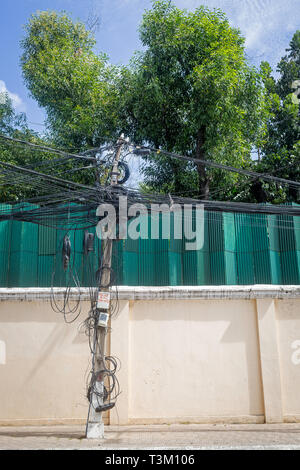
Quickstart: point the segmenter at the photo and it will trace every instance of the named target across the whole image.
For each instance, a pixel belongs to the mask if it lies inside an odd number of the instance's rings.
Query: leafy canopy
[[[209,159],[240,166],[250,161],[250,151],[252,146],[261,139],[264,132],[263,118],[265,111],[261,79],[259,73],[247,64],[244,49],[244,40],[239,31],[231,26],[223,13],[219,10],[210,10],[205,7],[198,8],[193,12],[178,9],[169,1],[161,0],[153,3],[153,8],[145,13],[140,30],[140,37],[145,50],[134,57],[131,70],[123,75],[123,112],[128,123],[127,132],[137,141],[146,141],[158,146],[192,155],[202,159]],[[214,179],[218,186],[223,179],[225,193],[229,179],[232,183],[237,177],[219,174],[215,171],[206,171],[203,167],[172,162],[166,158],[152,157],[145,169],[146,183],[157,190],[161,188],[180,191],[190,190],[192,185],[198,186],[199,192],[208,196],[208,187],[214,188]]]
[[[12,102],[7,93],[0,93],[0,134],[13,138],[29,141],[33,143],[40,143],[41,140],[36,133],[29,129],[26,117],[24,113],[17,113],[13,107]],[[23,166],[32,166],[44,159],[51,158],[48,154],[34,152],[26,147],[0,139],[0,160],[14,165]],[[36,194],[24,184],[17,187],[8,185],[3,175],[0,180],[0,202],[12,201],[16,202],[26,197],[32,197]]]
[[[114,83],[117,73],[116,69],[107,63],[107,57],[103,54],[97,55],[92,51],[96,41],[82,23],[78,22],[74,23],[65,13],[59,14],[53,11],[43,11],[33,15],[25,28],[26,35],[22,42],[23,51],[21,62],[25,82],[32,95],[47,112],[48,122],[53,138],[61,145],[77,149],[94,146],[113,136],[117,128],[117,105],[118,91]]]
[[[298,181],[300,177],[300,122],[299,105],[295,99],[296,83],[300,78],[300,31],[296,31],[290,43],[290,47],[286,50],[287,54],[280,60],[277,69],[279,76],[277,80],[272,77],[272,69],[268,63],[263,62],[261,66],[266,93],[266,102],[268,111],[267,132],[266,137],[261,146],[263,156],[261,161],[258,166],[258,170],[284,178]],[[300,196],[297,190],[285,188],[273,187],[267,189],[267,193],[264,199],[273,202],[278,202],[293,201],[300,202]]]

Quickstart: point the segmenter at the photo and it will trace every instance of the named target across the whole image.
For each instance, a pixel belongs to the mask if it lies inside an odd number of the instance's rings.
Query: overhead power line
[[[66,157],[79,159],[86,160],[95,160],[95,158],[71,153],[58,149],[42,145],[36,144],[26,141],[23,140],[10,137],[0,134],[0,138],[7,141],[18,143],[24,145],[26,145],[36,150],[49,152],[60,155]]]
[[[173,158],[179,159],[192,162],[205,166],[221,169],[251,177],[252,178],[259,178],[264,180],[270,182],[291,186],[300,189],[300,182],[295,181],[277,177],[267,174],[244,169],[226,165],[211,161],[199,159],[192,157],[188,156],[184,156],[173,152],[169,152],[165,150],[161,149],[152,148],[152,147],[141,146],[140,149],[143,150],[149,150],[149,154],[151,152],[158,154],[163,154]]]
[[[300,189],[300,182],[286,179],[264,173],[259,173],[255,171],[238,168],[209,160],[204,160],[176,153],[161,149],[154,148],[149,146],[140,146],[132,144],[128,144],[135,149],[131,153],[138,155],[143,155],[150,154],[151,152],[165,155],[171,158],[192,162],[196,164],[240,174],[255,179],[261,179],[265,181],[291,187],[295,189]],[[0,134],[0,139],[1,139],[11,142],[15,142],[22,145],[26,145],[36,150],[53,153],[61,156],[65,159],[74,159],[87,160],[95,162],[95,156],[87,156],[98,150],[96,149],[90,149],[86,151],[81,155],[71,153],[58,149],[42,145],[35,144],[27,141],[10,137]],[[123,140],[125,144],[129,143],[125,140]],[[51,159],[48,163],[51,164]]]
[[[18,165],[13,165],[6,162],[0,161],[0,165],[7,168],[27,174],[34,176],[41,177],[48,180],[49,181],[67,186],[72,186],[76,188],[87,189],[92,189],[88,186],[68,180],[65,180],[57,177],[42,173],[26,168],[17,166]]]
[[[132,144],[135,149],[132,153],[138,155],[140,154],[145,155],[146,152],[152,152],[158,154],[163,154],[172,158],[193,162],[196,164],[223,170],[236,173],[256,179],[256,178],[275,183],[289,186],[300,190],[300,182],[277,177],[272,175],[266,174],[222,164],[208,160],[199,159],[189,156],[182,155],[177,153],[151,147],[147,146],[139,146]],[[95,157],[90,157],[86,155],[91,152],[95,152],[96,149],[92,149],[88,150],[82,155],[70,153],[59,149],[55,149],[51,147],[35,144],[23,140],[10,137],[0,134],[0,138],[8,141],[26,145],[40,151],[51,152],[65,157],[93,161],[95,161]],[[123,140],[126,144],[129,142]]]

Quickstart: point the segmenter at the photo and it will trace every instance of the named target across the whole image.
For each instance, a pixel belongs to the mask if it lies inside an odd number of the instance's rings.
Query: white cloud
[[[20,98],[18,94],[13,93],[8,90],[4,81],[2,80],[0,80],[0,93],[7,93],[9,97],[12,101],[13,106],[19,111],[25,111],[25,105],[21,98]]]
[[[174,0],[176,5],[190,9],[193,9],[203,4],[211,8],[219,8],[225,12],[231,24],[240,29],[246,40],[245,45],[251,61],[257,64],[262,60],[268,60],[275,67],[288,46],[294,32],[299,28],[300,20],[299,0],[191,0]]]
[[[243,7],[236,14],[234,21],[239,27],[246,38],[246,47],[250,56],[254,57],[254,61],[267,60],[275,67],[279,60],[285,53],[293,34],[299,26],[300,15],[297,6],[298,0],[287,0],[283,2],[280,0],[244,0],[242,3]]]

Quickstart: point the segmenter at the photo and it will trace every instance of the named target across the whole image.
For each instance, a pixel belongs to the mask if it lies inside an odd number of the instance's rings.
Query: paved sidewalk
[[[112,449],[166,449],[241,448],[248,448],[300,449],[300,424],[285,424],[263,425],[252,424],[254,425],[164,425],[106,426],[106,438],[102,441],[86,439],[84,435],[85,430],[83,426],[7,427],[0,427],[0,449]]]

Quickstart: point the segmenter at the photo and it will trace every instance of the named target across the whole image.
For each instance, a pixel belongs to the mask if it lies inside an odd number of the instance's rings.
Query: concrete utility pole
[[[100,280],[97,299],[97,309],[98,325],[95,325],[94,340],[93,371],[96,372],[105,369],[105,359],[106,337],[110,306],[110,291],[111,271],[113,240],[109,233],[106,239],[102,238],[102,262]],[[86,438],[104,438],[104,424],[102,418],[102,410],[98,410],[104,405],[104,377],[100,373],[95,379],[94,387],[94,392],[91,393],[88,417],[86,429]],[[111,177],[111,186],[118,185],[118,165],[124,140],[122,135],[118,141],[113,163]],[[114,228],[111,226],[111,234]]]

